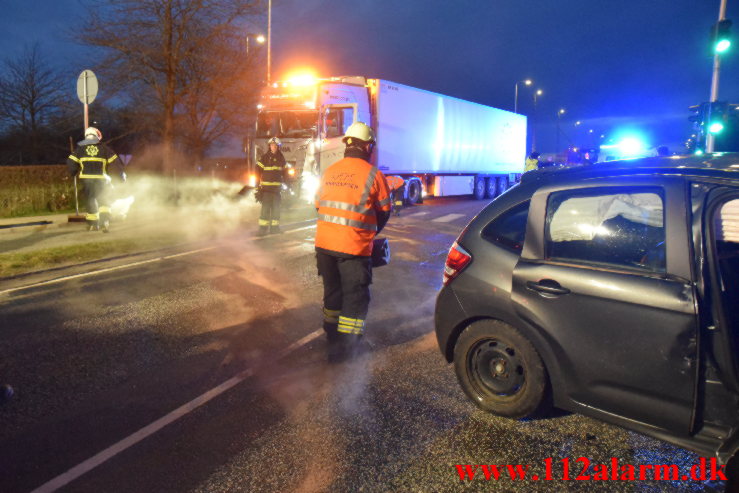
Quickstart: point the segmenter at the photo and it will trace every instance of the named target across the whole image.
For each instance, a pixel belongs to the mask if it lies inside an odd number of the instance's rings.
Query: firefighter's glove
[[[254,196],[256,202],[262,202],[263,194],[262,189],[260,188],[258,188],[255,193]]]
[[[125,172],[121,172],[121,180],[124,184],[127,180],[127,176]]]
[[[113,183],[112,182],[112,179],[109,174],[108,176],[106,173],[105,177],[105,181],[109,184]]]

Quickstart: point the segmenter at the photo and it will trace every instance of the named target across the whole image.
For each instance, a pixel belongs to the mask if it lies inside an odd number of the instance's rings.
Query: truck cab
[[[266,152],[268,139],[278,137],[282,143],[281,150],[292,171],[293,180],[289,185],[289,194],[311,200],[321,171],[343,157],[344,146],[341,140],[348,126],[357,121],[371,122],[370,101],[366,78],[357,76],[320,79],[304,77],[273,83],[265,89],[261,97],[254,136],[246,147],[251,172],[262,153]]]

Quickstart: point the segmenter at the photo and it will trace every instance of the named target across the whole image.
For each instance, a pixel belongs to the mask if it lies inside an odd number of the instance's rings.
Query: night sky
[[[299,66],[314,67],[320,75],[363,75],[385,79],[505,109],[513,110],[514,82],[530,77],[542,91],[537,112],[539,148],[544,151],[554,151],[556,114],[560,107],[567,111],[562,120],[562,127],[575,144],[589,146],[617,135],[619,131],[629,127],[644,132],[651,145],[670,144],[674,148],[688,136],[687,107],[709,98],[712,61],[709,51],[709,29],[718,17],[719,0],[432,0],[273,0],[273,79]],[[86,51],[68,41],[67,33],[79,23],[82,9],[76,0],[0,0],[4,14],[0,23],[0,47],[5,58],[14,56],[26,45],[38,41],[43,55],[76,73],[95,64],[85,58]],[[734,35],[735,43],[722,68],[720,99],[739,103],[739,36]],[[520,87],[519,111],[532,117],[533,105],[531,88]],[[727,17],[735,21],[733,33],[739,32],[739,0],[728,0]],[[575,128],[575,119],[584,122]]]

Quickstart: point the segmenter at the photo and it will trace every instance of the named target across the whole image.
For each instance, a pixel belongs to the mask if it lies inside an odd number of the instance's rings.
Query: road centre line
[[[61,282],[77,278],[85,277],[132,267],[193,254],[217,248],[217,245],[179,253],[135,262],[123,265],[96,270],[83,273],[65,276],[45,281],[3,290],[0,291],[0,295],[7,294],[18,291]]]
[[[61,488],[120,453],[188,414],[199,407],[237,385],[253,375],[257,371],[253,368],[248,368],[160,418],[86,460],[35,489],[30,493],[51,493]],[[317,330],[300,339],[277,353],[275,360],[279,360],[323,334],[323,328]]]
[[[452,213],[453,214],[448,214],[437,218],[432,220],[432,222],[450,222],[454,220],[465,216],[464,214]]]

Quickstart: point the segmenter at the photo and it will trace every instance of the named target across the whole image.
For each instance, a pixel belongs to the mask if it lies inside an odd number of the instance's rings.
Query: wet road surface
[[[468,402],[439,351],[433,333],[433,308],[447,250],[466,223],[485,203],[466,200],[434,200],[394,216],[382,236],[388,236],[393,254],[391,265],[375,270],[366,334],[372,349],[354,360],[338,364],[327,364],[321,331],[321,284],[316,272],[311,228],[302,224],[288,234],[256,240],[250,230],[223,238],[206,250],[0,295],[0,378],[16,387],[16,399],[0,409],[0,463],[3,492],[48,491],[90,492],[467,491],[721,491],[721,483],[693,481],[576,481],[584,456],[593,464],[609,464],[614,456],[622,464],[677,464],[684,470],[699,459],[690,452],[578,415],[559,413],[545,419],[514,421],[487,415]],[[485,480],[481,470],[473,480],[461,480],[457,465],[530,465],[529,475],[537,474],[541,480],[511,480],[506,471],[499,480]],[[571,481],[560,480],[564,458],[571,459]],[[546,459],[552,459],[554,480],[544,480]]]

